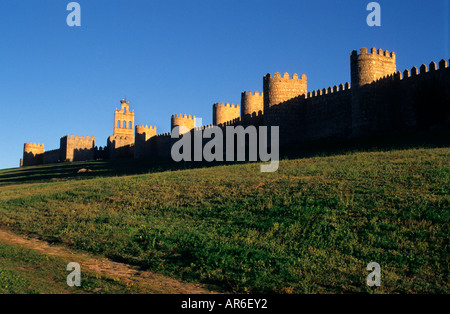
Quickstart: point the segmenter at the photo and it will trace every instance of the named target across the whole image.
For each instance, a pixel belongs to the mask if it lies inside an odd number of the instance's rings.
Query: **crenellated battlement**
[[[165,133],[157,134],[156,137],[170,137],[171,136],[171,132],[167,132]]]
[[[282,77],[281,74],[278,72],[277,72],[273,74],[273,75],[269,73],[264,76],[264,79],[269,79],[273,78],[274,79],[293,80],[306,80],[307,78],[305,74],[301,74],[303,75],[299,78],[299,75],[296,73],[293,74],[291,78],[290,75],[290,74],[286,72],[285,72]]]
[[[139,134],[144,134],[148,137],[155,136],[157,132],[157,130],[156,126],[140,125],[136,125],[135,128],[135,136],[137,136]]]
[[[255,91],[256,92],[249,91],[245,91],[247,92],[242,92],[241,95],[244,96],[263,96],[263,92]]]
[[[25,150],[37,149],[41,149],[44,150],[44,144],[36,143],[25,143],[24,146]]]
[[[214,108],[223,107],[238,109],[240,108],[240,105],[239,104],[235,104],[225,103],[221,102],[223,103],[215,103],[213,106]]]
[[[66,142],[70,144],[68,145],[81,145],[89,147],[94,147],[95,140],[95,136],[91,136],[87,135],[88,136],[81,135],[83,136],[76,135],[70,134],[72,135],[66,135],[62,137],[61,136],[61,141],[65,141]]]
[[[430,73],[437,72],[449,69],[449,63],[444,58],[438,63],[432,61],[429,65],[423,64],[419,67],[413,66],[410,71],[407,69],[402,72],[398,71],[394,73],[378,78],[375,82],[380,82],[388,80],[394,80],[399,81],[411,78],[417,77],[421,77],[422,75],[426,75]]]
[[[347,91],[351,90],[350,89],[350,83],[348,82],[344,83],[346,84],[335,85],[335,86],[317,90],[312,91],[307,93],[306,98],[311,98],[315,97],[320,96],[337,93]]]
[[[219,125],[222,126],[235,126],[240,124],[241,122],[241,118],[239,117],[237,118],[235,118],[231,120],[225,122]]]
[[[410,78],[424,74],[437,71],[448,70],[449,68],[449,64],[446,59],[441,59],[440,63],[432,62],[427,66],[426,64],[423,64],[418,68],[414,66],[411,70],[407,70],[407,69],[402,72],[397,72],[395,76],[397,80],[401,80]]]
[[[358,55],[358,51],[354,50],[352,51],[351,56],[354,57],[368,55],[376,55],[381,57],[385,57],[393,59],[397,58],[395,52],[391,52],[390,54],[388,50],[383,51],[383,49],[378,49],[378,51],[375,47],[371,48],[370,54],[367,48],[363,47],[364,48],[361,48],[359,53]]]
[[[67,138],[72,140],[89,141],[95,141],[95,136],[91,136],[87,135],[88,136],[81,135],[83,136],[75,135],[75,137],[72,133],[70,136],[68,134],[62,137],[63,138]]]
[[[136,129],[140,129],[145,130],[145,129],[152,130],[156,130],[156,126],[140,125],[136,125],[135,127]]]
[[[175,119],[182,119],[195,120],[195,116],[188,115],[184,114],[175,114],[170,116],[172,117],[170,118]]]
[[[194,128],[195,131],[203,131],[210,128],[214,127],[214,125],[212,124],[208,125],[205,125],[197,127]]]

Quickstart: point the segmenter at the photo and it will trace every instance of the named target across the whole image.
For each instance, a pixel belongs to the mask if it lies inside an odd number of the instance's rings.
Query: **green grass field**
[[[5,170],[0,171],[0,225],[53,242],[62,243],[77,250],[87,251],[187,281],[211,284],[229,292],[246,293],[449,293],[450,148],[417,148],[372,152],[350,152],[329,156],[281,160],[278,172],[261,174],[257,163],[175,170],[170,167],[146,168],[137,161],[124,161],[114,164],[103,161]],[[381,264],[382,287],[366,286],[367,266],[371,261]],[[10,264],[23,264],[23,259],[10,258],[10,248],[0,247],[0,258],[7,258]],[[108,171],[110,167],[135,169],[129,173]],[[80,167],[94,170],[83,175],[75,173]],[[4,277],[9,264],[1,265],[0,278]],[[4,288],[3,279],[0,283],[0,292],[17,291]],[[32,284],[30,290],[18,288],[20,292],[34,292]],[[8,283],[15,276],[6,272]]]

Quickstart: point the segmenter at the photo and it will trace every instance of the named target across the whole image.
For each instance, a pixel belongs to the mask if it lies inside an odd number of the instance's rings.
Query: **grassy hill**
[[[54,165],[0,171],[0,225],[22,233],[32,234],[45,240],[66,244],[72,248],[90,252],[188,281],[212,284],[230,292],[251,293],[449,293],[449,265],[450,147],[435,148],[417,148],[367,152],[351,152],[319,157],[284,159],[276,173],[261,173],[257,163],[201,167],[134,161],[107,162],[103,161]],[[367,266],[370,262],[380,263],[382,273],[382,287],[366,286]],[[77,173],[81,168],[93,170],[89,172]]]

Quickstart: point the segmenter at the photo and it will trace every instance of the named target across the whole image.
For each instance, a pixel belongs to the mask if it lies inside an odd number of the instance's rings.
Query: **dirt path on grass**
[[[107,258],[97,257],[90,254],[77,252],[60,245],[56,245],[30,237],[18,235],[8,230],[0,229],[0,242],[13,245],[17,245],[32,249],[45,255],[50,255],[61,258],[70,262],[76,262],[80,264],[82,270],[84,269],[98,273],[111,278],[118,278],[121,282],[128,283],[133,283],[133,285],[139,287],[147,293],[182,294],[202,294],[213,293],[203,286],[187,283],[181,281],[148,271],[140,271],[138,267],[131,266],[126,264],[115,262]]]

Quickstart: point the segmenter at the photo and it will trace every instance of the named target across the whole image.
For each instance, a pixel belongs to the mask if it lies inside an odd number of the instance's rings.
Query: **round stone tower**
[[[300,79],[297,74],[293,74],[292,79],[287,72],[281,78],[281,74],[277,72],[272,76],[271,74],[267,74],[263,79],[264,93],[263,91],[264,99],[264,113],[271,107],[287,101],[294,98],[307,93],[307,78],[305,74],[303,74]]]
[[[365,85],[369,84],[388,75],[394,74],[396,71],[396,56],[394,52],[390,53],[381,49],[372,48],[369,54],[367,48],[361,48],[359,56],[355,49],[351,54],[351,84],[352,88],[356,88]]]
[[[215,125],[219,125],[238,118],[240,117],[240,106],[238,105],[226,103],[227,104],[221,103],[217,103],[213,105],[213,124]]]
[[[371,85],[384,77],[393,76],[396,72],[396,56],[394,52],[390,53],[381,49],[371,48],[370,54],[366,48],[361,48],[359,56],[356,50],[352,51],[350,58],[351,60],[351,89],[352,101],[351,105],[352,125],[352,136],[356,137],[367,136],[377,133],[381,127],[379,122],[385,120],[380,116],[383,112],[387,112],[387,108],[383,107],[386,104],[380,98],[380,94],[377,90],[377,85],[373,86]]]
[[[186,130],[190,130],[195,128],[195,116],[188,115],[184,114],[185,115],[180,114],[178,115],[176,114],[171,116],[171,130],[172,130],[177,126],[184,127],[188,129]],[[180,134],[186,133],[180,128]]]
[[[259,115],[264,113],[264,93],[262,92],[260,93],[257,91],[254,92],[251,91],[247,92],[243,92],[241,95],[241,117],[245,118],[245,117],[249,116],[251,117],[255,112],[258,116]]]
[[[25,143],[24,145],[23,158],[23,166],[38,165],[43,163],[43,157],[45,149],[44,148],[44,144],[29,143]]]

